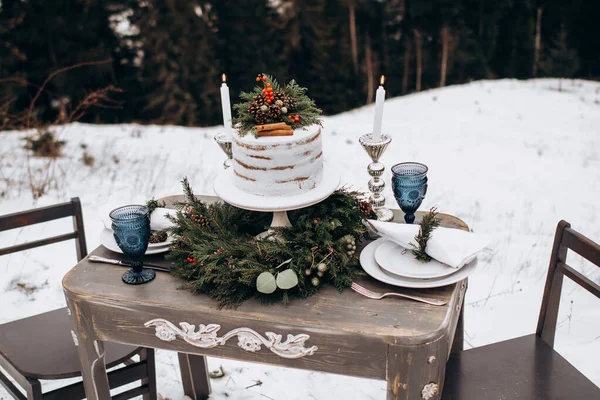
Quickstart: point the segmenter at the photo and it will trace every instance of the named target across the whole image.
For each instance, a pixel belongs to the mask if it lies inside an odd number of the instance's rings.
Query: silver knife
[[[115,259],[111,259],[94,255],[88,257],[89,261],[93,262],[104,263],[123,266],[126,267],[131,267],[131,264],[127,262]],[[171,270],[167,267],[151,264],[144,262],[143,265],[148,268],[159,271],[168,272]]]

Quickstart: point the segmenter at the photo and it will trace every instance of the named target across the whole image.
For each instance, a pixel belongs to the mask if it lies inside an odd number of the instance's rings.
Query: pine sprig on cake
[[[238,115],[234,120],[234,126],[242,136],[252,132],[256,137],[261,129],[256,127],[263,127],[270,124],[282,123],[286,124],[281,131],[282,136],[287,131],[321,123],[320,116],[323,111],[316,107],[314,100],[306,95],[307,88],[301,87],[293,80],[283,87],[271,76],[264,74],[260,74],[255,78],[259,85],[251,92],[244,92],[240,93],[241,102],[232,106]]]

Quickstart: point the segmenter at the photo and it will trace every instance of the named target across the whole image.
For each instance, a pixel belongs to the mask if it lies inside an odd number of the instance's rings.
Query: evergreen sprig
[[[153,198],[147,202],[146,205],[149,211],[149,215],[151,215],[156,208],[165,207],[165,203],[163,202],[158,201]]]
[[[207,204],[195,198],[188,181],[183,179],[185,202],[179,204],[179,209],[172,232],[177,239],[168,258],[176,261],[177,267],[172,268],[172,273],[186,281],[184,286],[194,292],[204,293],[217,300],[222,307],[234,307],[255,296],[264,302],[286,302],[293,297],[306,297],[312,295],[323,286],[329,284],[341,291],[351,285],[352,280],[362,273],[357,255],[347,247],[349,236],[356,241],[366,238],[367,232],[362,220],[373,216],[360,213],[358,200],[360,193],[339,189],[325,201],[305,209],[289,212],[292,228],[279,228],[278,233],[284,238],[283,242],[264,239],[259,240],[254,237],[268,228],[271,218],[271,214],[243,210],[225,203]],[[273,294],[260,294],[256,288],[256,279],[263,272],[276,273],[279,265],[289,259],[293,260],[285,266],[292,269],[298,277],[299,285],[287,290],[277,289]],[[209,222],[206,226],[197,223],[198,215]],[[326,264],[324,271],[318,269],[320,264]],[[313,284],[316,277],[318,284]]]
[[[411,243],[414,248],[412,252],[416,259],[422,262],[428,262],[432,259],[425,251],[428,242],[434,229],[438,227],[441,223],[441,219],[437,217],[438,212],[436,207],[432,207],[429,212],[422,219],[419,232],[415,237],[415,241],[417,242],[417,246]]]
[[[295,80],[291,80],[285,87],[281,87],[277,80],[268,74],[263,74],[266,78],[265,83],[269,83],[274,91],[283,90],[286,96],[295,100],[297,105],[291,114],[300,116],[299,123],[291,122],[287,117],[290,114],[282,114],[276,118],[269,118],[266,123],[274,123],[283,122],[291,126],[295,129],[299,129],[316,124],[321,124],[320,116],[323,111],[316,107],[315,101],[306,95],[307,88],[299,86]],[[237,113],[237,117],[232,120],[236,129],[241,135],[245,135],[249,133],[256,135],[254,128],[257,124],[255,117],[250,114],[249,109],[256,96],[261,96],[263,87],[256,85],[252,92],[241,92],[240,96],[241,102],[234,105],[233,108]]]

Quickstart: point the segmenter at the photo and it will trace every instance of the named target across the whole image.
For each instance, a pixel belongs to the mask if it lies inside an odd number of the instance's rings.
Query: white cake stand
[[[273,228],[282,227],[292,227],[286,212],[307,207],[318,203],[326,199],[338,188],[340,181],[340,176],[337,170],[326,162],[323,162],[323,175],[321,183],[315,188],[297,195],[287,196],[263,196],[251,194],[240,189],[235,185],[233,168],[223,170],[217,177],[214,182],[214,190],[220,199],[236,207],[252,211],[267,212],[273,212],[273,218],[269,230],[257,236],[259,238],[269,237],[273,235]]]

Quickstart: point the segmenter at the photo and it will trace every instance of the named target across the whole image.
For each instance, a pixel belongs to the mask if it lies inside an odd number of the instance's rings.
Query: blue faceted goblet
[[[149,211],[146,206],[138,205],[122,206],[109,213],[112,223],[113,235],[119,247],[123,252],[132,262],[132,268],[125,273],[122,278],[125,283],[130,284],[140,284],[152,281],[155,277],[155,271],[143,267],[142,259],[147,249],[151,232],[150,225]]]
[[[427,192],[427,175],[428,167],[423,164],[412,162],[398,163],[392,167],[392,189],[397,203],[405,214],[404,218],[406,223],[411,224],[415,221],[415,213],[421,204]]]

